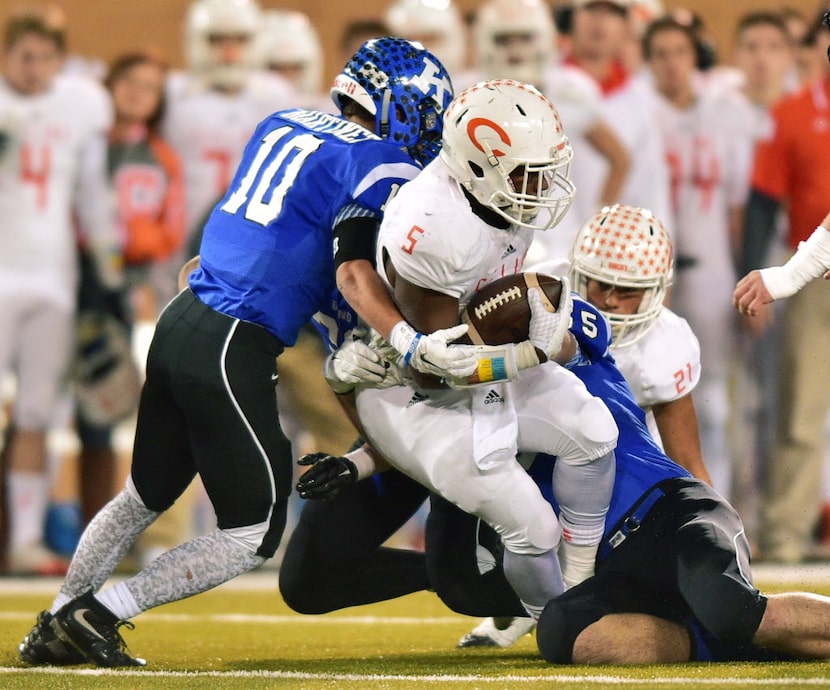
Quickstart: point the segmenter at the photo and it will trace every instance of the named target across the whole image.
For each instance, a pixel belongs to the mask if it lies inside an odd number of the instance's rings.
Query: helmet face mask
[[[671,239],[663,223],[646,209],[617,204],[603,209],[593,216],[580,230],[571,251],[570,264],[570,277],[573,287],[583,298],[588,299],[589,281],[594,280],[614,287],[644,290],[637,312],[630,314],[603,311],[610,321],[615,347],[627,347],[642,338],[655,324],[663,308],[663,302],[673,274],[673,253]]]
[[[375,133],[382,138],[402,148],[415,160],[425,165],[436,157],[440,148],[444,113],[452,100],[453,90],[449,75],[439,60],[419,44],[398,38],[380,38],[367,41],[347,63],[331,89],[331,97],[342,113],[347,98],[353,100],[375,118]]]
[[[575,186],[568,177],[573,151],[564,133],[559,115],[552,103],[531,85],[509,80],[491,80],[474,85],[458,95],[446,113],[441,158],[453,177],[479,202],[512,223],[538,230],[546,230],[555,226],[569,209],[575,193]]]

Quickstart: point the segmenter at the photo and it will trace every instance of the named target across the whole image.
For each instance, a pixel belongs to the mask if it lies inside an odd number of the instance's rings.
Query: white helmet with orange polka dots
[[[559,114],[553,104],[533,86],[517,81],[502,79],[481,82],[465,90],[452,101],[444,117],[443,144],[440,157],[454,178],[480,203],[490,208],[512,223],[539,230],[547,230],[559,222],[570,207],[576,188],[568,176],[573,150],[564,132]],[[517,174],[513,171],[524,173],[521,181],[516,185]]]
[[[573,287],[583,298],[587,298],[588,279],[592,279],[608,285],[645,291],[637,312],[633,314],[605,313],[611,323],[614,342],[617,347],[629,345],[643,336],[653,326],[663,307],[663,302],[673,274],[673,252],[671,239],[663,223],[647,209],[617,204],[602,209],[583,225],[576,238],[570,255],[570,276]]]

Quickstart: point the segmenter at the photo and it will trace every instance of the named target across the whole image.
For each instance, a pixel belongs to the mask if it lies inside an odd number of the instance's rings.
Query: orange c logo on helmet
[[[478,140],[476,132],[481,127],[485,127],[496,132],[502,142],[508,146],[512,144],[509,136],[501,126],[489,119],[478,117],[470,120],[467,125],[467,135],[475,146],[482,152],[487,153]],[[507,153],[498,149],[493,149],[493,155],[498,156],[503,156]]]

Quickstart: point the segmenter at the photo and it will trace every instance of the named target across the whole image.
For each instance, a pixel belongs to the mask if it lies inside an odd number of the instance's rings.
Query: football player
[[[284,10],[269,10],[264,13],[265,24],[263,30],[265,68],[291,83],[301,98],[298,104],[318,110],[329,110],[333,106],[327,94],[322,94],[320,89],[323,65],[323,53],[318,33],[308,16],[300,12]]]
[[[701,439],[715,487],[726,497],[730,495],[733,464],[726,431],[729,409],[728,383],[733,365],[736,331],[732,325],[730,296],[733,288],[733,252],[736,238],[740,236],[743,209],[748,193],[755,132],[746,124],[754,118],[745,103],[726,90],[708,88],[695,82],[695,36],[691,27],[665,16],[649,25],[644,38],[645,56],[653,74],[658,93],[656,125],[666,148],[671,174],[673,227],[677,264],[672,297],[672,309],[689,321],[701,344],[701,357],[705,363],[697,394],[708,403],[699,408]]]
[[[480,348],[477,374],[469,379],[451,379],[452,388],[421,381],[381,388],[357,386],[356,407],[367,440],[390,464],[443,497],[492,525],[504,540],[507,576],[530,614],[538,613],[541,600],[588,576],[611,486],[616,432],[605,408],[559,365],[539,362],[571,356],[561,349],[567,327],[567,289],[556,313],[542,307],[539,290],[529,291],[533,311],[529,339],[516,345]],[[480,83],[460,93],[446,113],[441,155],[391,201],[379,233],[377,264],[401,308],[425,332],[451,327],[478,288],[501,276],[519,272],[534,232],[554,227],[568,209],[574,191],[567,174],[572,152],[555,108],[534,86],[507,80]],[[553,485],[567,506],[559,524],[547,510],[539,492],[514,458],[518,448],[548,448],[561,459]]]
[[[590,324],[590,328],[571,327],[580,347],[580,355],[569,366],[592,393],[605,400],[619,428],[614,489],[597,561],[596,574],[549,603],[538,621],[537,642],[543,657],[551,663],[629,664],[698,661],[751,661],[799,658],[826,658],[830,651],[830,637],[825,624],[830,612],[830,598],[801,592],[764,595],[753,585],[749,548],[738,513],[712,487],[687,473],[660,450],[648,432],[645,419],[608,350],[609,336],[607,326],[592,306],[579,299],[573,299],[574,323]],[[444,501],[433,500],[427,531],[427,567],[432,588],[456,611],[477,616],[484,609],[518,612],[522,609],[498,567],[499,556],[488,528]],[[556,509],[549,487],[556,459],[540,455],[528,460],[529,471]]]
[[[395,0],[389,6],[385,14],[385,21],[390,31],[394,34],[420,43],[440,59],[455,82],[463,69],[466,56],[466,29],[459,10],[453,0],[438,2],[431,0]]]
[[[65,52],[65,33],[51,27],[41,14],[27,13],[13,15],[6,24],[0,88],[0,377],[14,372],[18,386],[3,452],[9,501],[8,522],[11,526],[9,570],[22,574],[58,574],[66,566],[42,546],[42,532],[49,493],[46,460],[46,430],[54,422],[56,405],[72,354],[78,263],[75,218],[80,222],[94,258],[94,268],[109,296],[121,289],[120,244],[112,211],[106,168],[106,134],[112,119],[110,100],[100,84],[85,76],[59,74]]]
[[[697,339],[686,321],[662,304],[673,273],[671,240],[662,222],[647,210],[616,204],[602,209],[583,225],[571,250],[570,265],[549,261],[532,268],[552,275],[568,273],[574,290],[585,300],[600,310],[609,321],[613,336],[611,352],[630,387],[638,406],[645,411],[649,430],[668,456],[702,481],[712,484],[701,451],[696,410],[691,394],[700,379],[700,353]],[[459,640],[459,647],[493,646],[508,647],[533,628],[529,618],[491,618],[481,623]]]
[[[31,663],[74,663],[88,661],[101,666],[137,666],[145,662],[129,655],[116,628],[144,610],[207,590],[262,564],[275,553],[284,527],[292,477],[291,447],[278,425],[277,358],[338,284],[360,315],[422,371],[444,377],[470,376],[476,365],[473,349],[445,345],[467,328],[422,335],[404,321],[372,267],[376,224],[391,196],[420,170],[436,154],[445,108],[453,94],[449,78],[434,55],[403,39],[381,39],[367,43],[339,75],[332,95],[344,116],[300,109],[283,110],[262,121],[251,139],[230,188],[207,222],[199,267],[190,275],[189,284],[163,311],[151,342],[138,417],[131,473],[124,490],[104,507],[86,529],[57,597],[20,646],[21,659]],[[101,587],[140,533],[174,503],[198,472],[216,513],[218,528],[165,552],[136,575],[99,593]]]

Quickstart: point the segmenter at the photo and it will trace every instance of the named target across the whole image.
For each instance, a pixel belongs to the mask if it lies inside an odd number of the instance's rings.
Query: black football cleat
[[[132,657],[126,652],[126,644],[118,630],[122,625],[133,630],[133,624],[126,621],[121,621],[96,599],[91,591],[68,603],[54,615],[51,625],[58,638],[71,645],[89,661],[101,667],[145,666],[146,660]]]
[[[86,657],[72,645],[60,639],[55,633],[51,626],[53,617],[49,611],[42,611],[38,614],[36,623],[18,646],[19,655],[22,661],[34,665],[54,665],[58,666],[82,664],[88,663]]]

